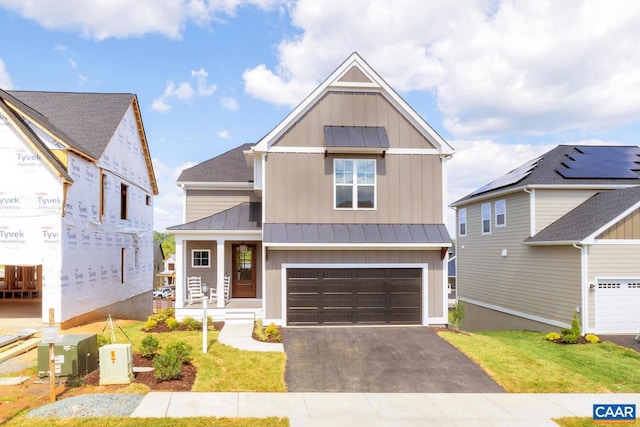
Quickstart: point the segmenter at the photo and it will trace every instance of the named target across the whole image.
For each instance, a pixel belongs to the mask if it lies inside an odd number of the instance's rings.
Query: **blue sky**
[[[0,0],[0,23],[4,36],[0,48],[0,88],[21,90],[131,92],[138,94],[161,194],[155,201],[155,227],[158,231],[182,221],[181,193],[174,183],[181,170],[246,142],[255,142],[273,127],[354,50],[359,52],[404,99],[456,148],[456,154],[449,164],[449,198],[451,202],[558,144],[637,144],[640,112],[640,3],[632,0],[594,1],[405,0],[389,1],[351,0],[108,0]]]

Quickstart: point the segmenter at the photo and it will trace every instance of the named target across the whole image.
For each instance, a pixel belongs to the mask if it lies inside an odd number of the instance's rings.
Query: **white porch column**
[[[176,249],[175,272],[175,308],[183,308],[186,295],[185,283],[184,264],[186,257],[186,245],[182,244],[184,243],[183,237],[177,235],[175,237]]]
[[[225,240],[220,238],[217,240],[216,259],[216,273],[216,283],[217,302],[216,306],[219,308],[224,308],[225,304],[224,296],[224,292],[225,258]]]

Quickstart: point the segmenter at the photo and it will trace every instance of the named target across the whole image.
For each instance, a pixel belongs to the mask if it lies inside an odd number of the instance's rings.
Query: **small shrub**
[[[172,317],[168,317],[165,322],[167,326],[170,330],[174,331],[179,328],[180,324],[181,323],[174,318]]]
[[[186,328],[187,330],[191,331],[198,330],[201,326],[201,322],[193,318],[189,317],[185,317],[182,322],[182,323]]]
[[[255,321],[254,330],[254,334],[258,340],[262,341],[266,341],[266,336],[264,330],[262,322],[262,319],[258,319]]]
[[[572,344],[576,344],[578,340],[579,337],[572,332],[568,332],[568,333],[562,335],[562,341],[563,343]]]
[[[561,338],[561,334],[555,332],[551,332],[546,335],[545,339],[549,341],[554,341],[560,338]]]
[[[574,335],[578,337],[580,337],[582,334],[577,312],[574,312],[574,314],[571,325],[571,330]]]
[[[158,323],[154,320],[152,319],[150,319],[146,321],[143,327],[143,330],[146,331],[150,331],[156,328]]]
[[[591,343],[600,343],[601,341],[599,337],[597,335],[593,334],[586,334],[585,337],[586,340]]]
[[[191,354],[192,346],[184,342],[177,342],[169,344],[166,348],[165,353],[176,357],[183,364],[189,363],[192,359]]]
[[[107,344],[110,344],[110,339],[105,336],[101,334],[99,335],[97,335],[97,342],[98,348],[99,348]]]
[[[463,301],[458,300],[455,304],[453,308],[451,309],[451,313],[452,323],[455,329],[460,329],[458,328],[462,327],[466,309],[465,304]]]
[[[277,341],[281,341],[281,333],[277,326],[273,323],[271,323],[265,330],[265,334],[269,339]]]
[[[149,359],[153,358],[156,354],[159,348],[160,348],[158,339],[152,335],[148,335],[141,341],[140,354],[145,358]]]
[[[154,375],[158,381],[167,381],[181,378],[181,371],[182,363],[176,354],[172,354],[167,352],[168,353],[159,354],[153,359]]]

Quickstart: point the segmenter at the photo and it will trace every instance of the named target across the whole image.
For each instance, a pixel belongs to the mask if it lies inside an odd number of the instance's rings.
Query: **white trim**
[[[254,186],[254,182],[188,182],[177,182],[177,185],[185,190],[190,189],[197,189],[220,190],[253,190]]]
[[[376,250],[438,250],[444,247],[451,247],[452,243],[425,243],[421,244],[411,243],[399,243],[395,244],[391,243],[307,243],[273,243],[265,242],[263,246],[278,250],[338,250],[353,249]]]
[[[448,160],[453,156],[449,155],[449,156],[440,156],[441,165],[442,187],[441,186],[442,208],[442,222],[446,223],[447,216],[448,200],[448,190],[447,192],[448,184],[448,168],[447,166]]]
[[[337,263],[333,264],[321,263],[283,263],[280,268],[281,274],[281,302],[282,324],[287,326],[287,275],[286,273],[288,268],[304,268],[331,269],[348,268],[361,269],[390,268],[403,269],[418,268],[422,269],[422,294],[421,321],[423,326],[428,326],[431,319],[427,315],[428,305],[428,294],[429,288],[428,277],[429,267],[427,263],[400,263],[396,264],[386,263]],[[446,300],[446,294],[444,299]]]
[[[480,225],[481,235],[490,235],[492,230],[492,204],[491,202],[481,203],[481,223]],[[484,218],[484,209],[485,205],[489,207],[488,218]],[[489,230],[485,231],[484,227],[484,223],[487,219],[489,222]]]
[[[467,236],[468,232],[468,222],[467,209],[466,207],[462,207],[457,209],[456,210],[458,214],[457,217],[457,221],[458,225],[457,230],[457,234],[459,237],[463,237]],[[463,210],[464,212],[464,218],[465,232],[463,233],[460,232],[460,227],[463,223],[460,219],[460,214]]]
[[[598,239],[593,242],[594,245],[640,245],[640,240],[636,239]]]
[[[507,226],[507,205],[506,200],[507,199],[503,198],[494,201],[494,214],[495,228],[503,228]],[[499,224],[498,219],[499,212],[498,211],[499,202],[502,202],[503,209],[503,213],[502,214],[504,218],[504,222],[501,224]]]
[[[332,88],[349,89],[347,88],[370,89],[378,90],[382,88],[374,82],[346,82],[336,81],[331,83],[330,87]]]
[[[209,249],[192,249],[191,252],[191,268],[211,268],[212,264],[211,255],[211,250]],[[205,252],[208,254],[207,259],[208,261],[208,265],[195,265],[194,262],[195,256],[195,252]]]
[[[215,240],[215,236],[230,236],[234,238],[239,238],[239,236],[246,236],[253,239],[262,239],[262,230],[255,231],[239,230],[186,230],[172,229],[166,231],[171,234],[191,237],[191,240]]]
[[[539,322],[562,328],[566,328],[570,327],[570,323],[565,323],[526,313],[515,310],[509,309],[502,307],[466,298],[460,298],[461,301],[496,311]]]
[[[581,322],[581,326],[584,332],[588,327],[588,294],[589,290],[588,277],[588,264],[589,250],[588,246],[579,246],[575,245],[575,249],[580,249],[581,253],[580,252],[581,265],[580,263],[581,271],[580,275],[581,279],[581,303],[580,312]]]
[[[275,146],[271,146],[267,152],[280,153],[293,153],[316,154],[320,154],[324,155],[328,150],[324,147]],[[440,153],[435,149],[427,148],[423,149],[419,148],[390,148],[385,151],[385,155],[439,155]],[[348,149],[348,152],[356,155],[360,153],[365,153],[360,149]],[[369,153],[366,154],[381,154],[382,149],[375,149],[375,152]],[[335,150],[331,148],[330,152],[334,152]]]
[[[536,228],[536,191],[535,189],[531,189],[529,193],[530,193],[530,233],[529,237],[535,236]]]

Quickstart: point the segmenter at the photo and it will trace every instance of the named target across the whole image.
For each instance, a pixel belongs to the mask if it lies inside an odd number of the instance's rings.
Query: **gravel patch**
[[[56,418],[77,418],[130,416],[144,398],[144,395],[130,394],[89,394],[81,395],[60,400],[35,409],[27,413],[25,417]]]

